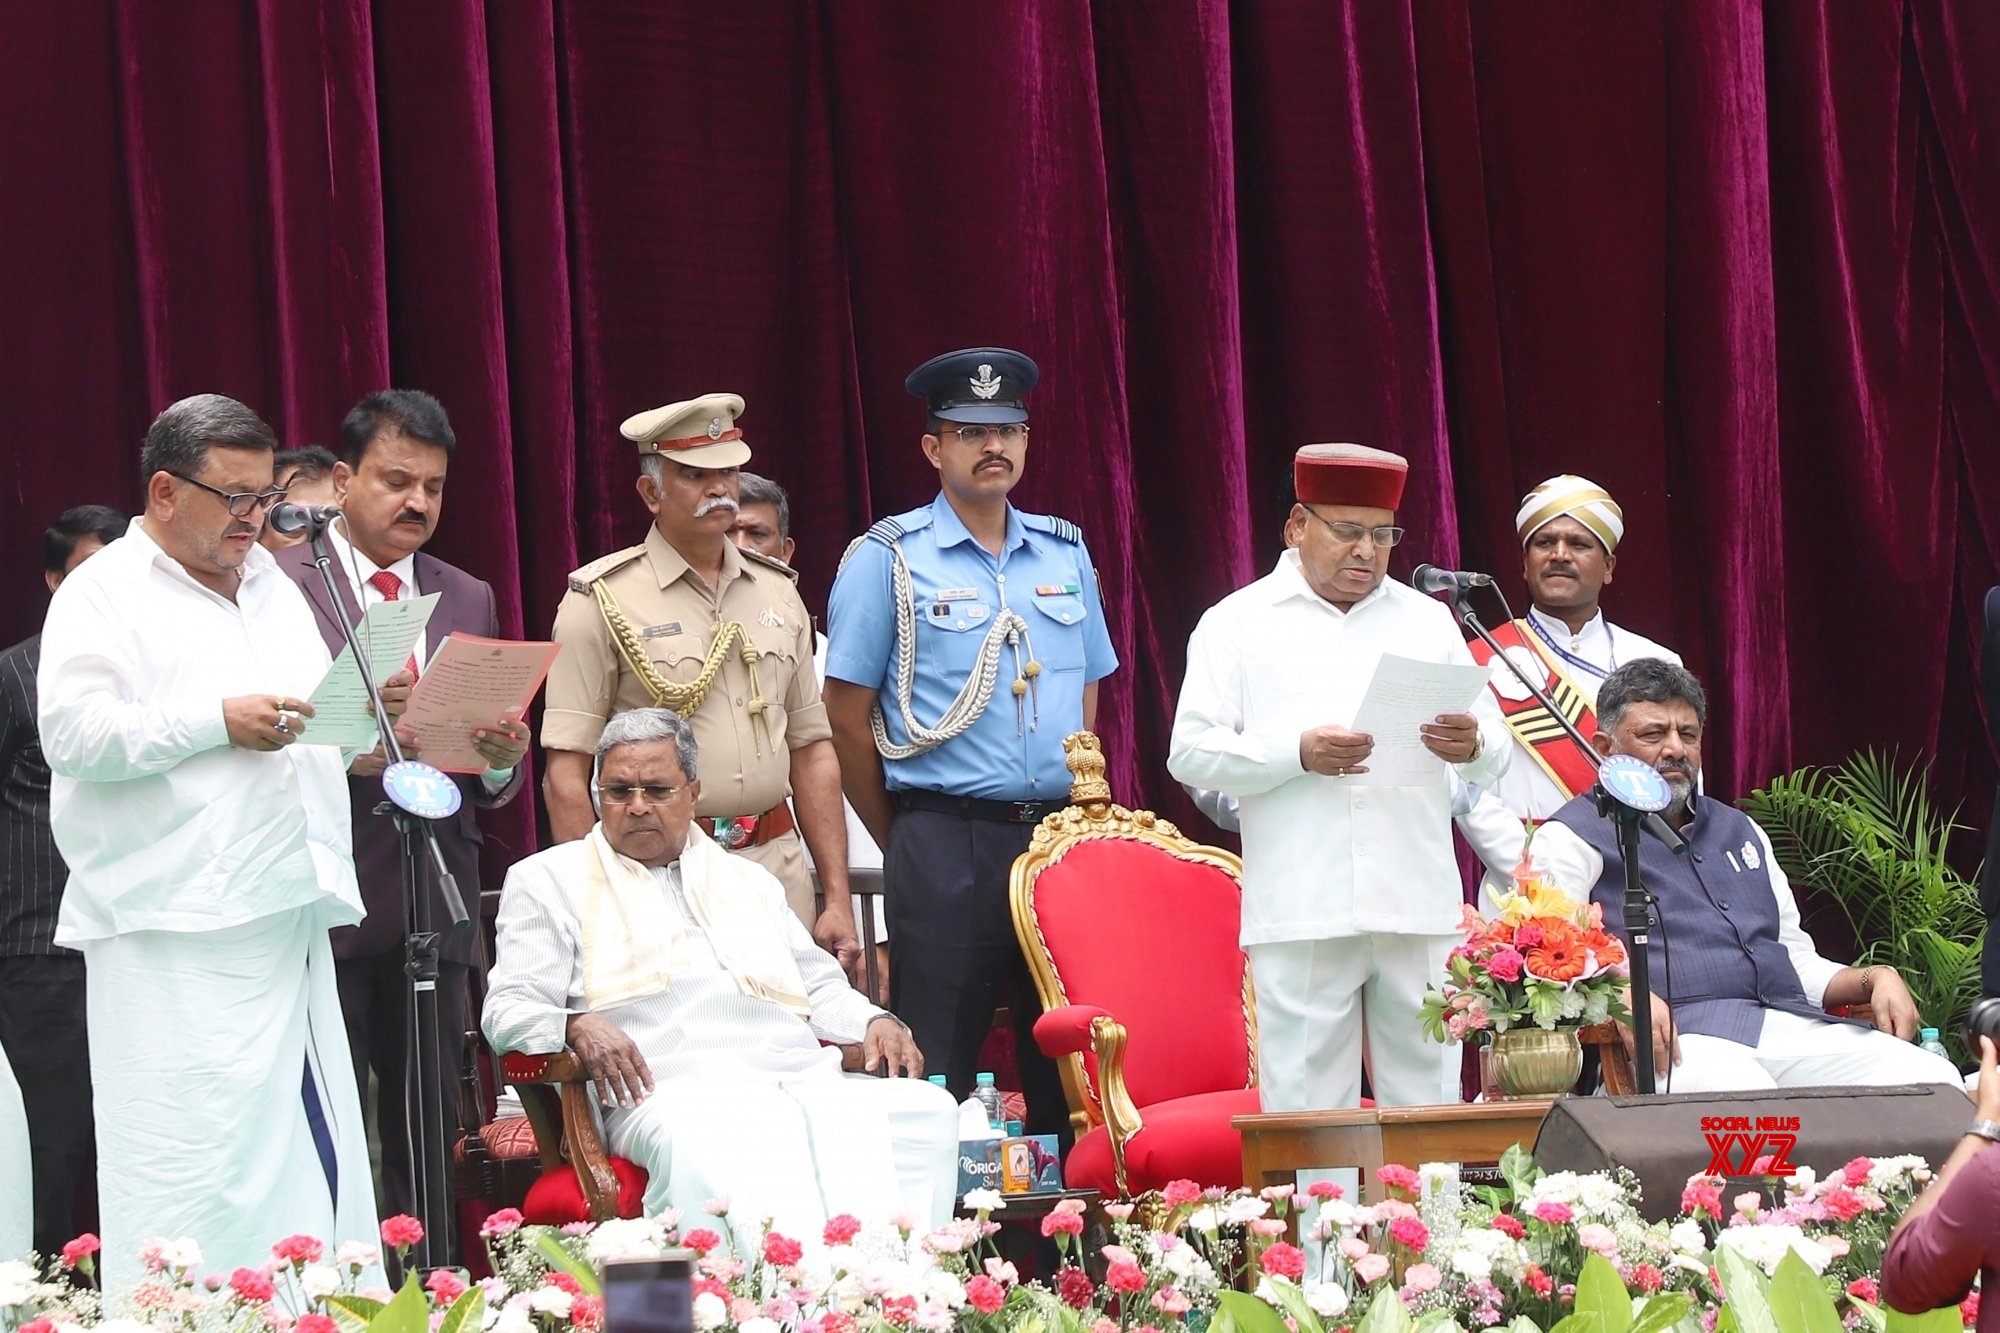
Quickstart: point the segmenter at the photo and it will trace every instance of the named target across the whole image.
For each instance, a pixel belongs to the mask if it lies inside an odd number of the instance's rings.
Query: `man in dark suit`
[[[344,515],[327,530],[342,607],[332,606],[308,544],[281,551],[277,559],[308,597],[328,645],[337,653],[343,642],[341,620],[351,623],[370,604],[437,593],[439,599],[406,673],[455,630],[490,637],[498,635],[494,593],[486,582],[422,552],[439,519],[447,470],[457,442],[443,408],[432,396],[412,389],[369,393],[348,414],[341,426],[342,459],[335,468],[336,494]],[[400,843],[394,821],[376,814],[384,757],[380,747],[350,767],[355,863],[367,914],[362,924],[332,931],[340,995],[359,1087],[367,1104],[370,1069],[376,1077],[375,1113],[382,1149],[382,1205],[386,1212],[410,1211],[414,1204],[405,1115],[411,1003],[404,962],[406,919]],[[434,824],[444,857],[475,920],[471,929],[452,931],[441,893],[427,874],[433,917],[442,934],[438,996],[440,1059],[445,1086],[453,1087],[462,1058],[472,968],[482,965],[483,949],[478,921],[478,863],[482,837],[475,811],[505,804],[521,789],[528,730],[520,719],[497,718],[479,737],[479,749],[489,766],[483,774],[456,776],[465,798],[457,815]]]

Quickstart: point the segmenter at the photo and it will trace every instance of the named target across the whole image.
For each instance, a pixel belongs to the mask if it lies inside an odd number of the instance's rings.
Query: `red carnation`
[[[823,1235],[823,1242],[829,1246],[843,1245],[853,1240],[860,1230],[862,1225],[858,1219],[848,1214],[839,1214],[827,1220]]]
[[[1492,1227],[1510,1238],[1518,1241],[1524,1239],[1526,1234],[1525,1227],[1511,1214],[1502,1213],[1495,1216],[1492,1222]]]
[[[1877,1305],[1880,1299],[1879,1286],[1875,1278],[1863,1276],[1852,1281],[1845,1288],[1846,1294],[1855,1299]]]
[[[1959,1305],[1963,1326],[1969,1328],[1975,1327],[1978,1322],[1978,1316],[1981,1299],[1980,1293],[1975,1291],[1969,1294]]]
[[[766,1262],[781,1267],[797,1265],[803,1257],[802,1243],[772,1231],[764,1237],[763,1256]]]
[[[83,1233],[66,1243],[62,1249],[61,1263],[64,1268],[74,1268],[101,1249],[101,1242],[98,1236],[93,1233]]]
[[[572,1302],[569,1317],[572,1326],[587,1333],[596,1333],[604,1327],[605,1304],[603,1298],[585,1295],[577,1297]]]
[[[1106,1284],[1116,1291],[1127,1293],[1135,1293],[1144,1289],[1147,1284],[1145,1273],[1136,1263],[1122,1261],[1111,1264],[1106,1273]]]
[[[271,1247],[271,1254],[280,1260],[300,1266],[318,1262],[324,1253],[324,1245],[319,1239],[308,1235],[298,1234],[281,1239]]]
[[[544,1286],[556,1287],[574,1297],[584,1293],[579,1280],[570,1273],[557,1270],[552,1270],[544,1274]]]
[[[1656,1291],[1663,1285],[1664,1275],[1660,1269],[1651,1264],[1642,1262],[1634,1266],[1627,1277],[1629,1285],[1637,1288],[1640,1292],[1649,1294]]]
[[[821,1333],[856,1333],[857,1324],[852,1316],[840,1311],[831,1311],[822,1316],[820,1322]]]
[[[1297,1281],[1303,1278],[1305,1267],[1305,1255],[1302,1249],[1284,1242],[1274,1242],[1265,1249],[1260,1259],[1261,1266],[1267,1273]]]
[[[727,1302],[730,1294],[725,1283],[713,1277],[702,1276],[694,1279],[691,1290],[693,1296],[708,1294],[713,1295]]]
[[[49,1319],[45,1317],[20,1325],[16,1333],[56,1333],[55,1324]]]
[[[1851,1160],[1840,1170],[1848,1184],[1857,1185],[1865,1183],[1868,1175],[1874,1165],[1872,1159],[1866,1156],[1858,1156]]]
[[[1389,1224],[1388,1231],[1391,1238],[1415,1252],[1421,1252],[1427,1248],[1429,1239],[1428,1230],[1424,1223],[1413,1217],[1396,1218]]]
[[[1823,1203],[1830,1215],[1840,1222],[1852,1221],[1866,1211],[1866,1202],[1858,1193],[1844,1185],[1834,1187],[1824,1196]]]
[[[706,1228],[695,1228],[685,1233],[682,1238],[682,1245],[700,1255],[704,1255],[721,1244],[721,1237],[717,1232]]]
[[[259,1271],[246,1268],[236,1268],[229,1279],[229,1286],[239,1299],[250,1304],[260,1304],[270,1301],[275,1295],[274,1285],[267,1275]]]
[[[439,1305],[448,1305],[456,1301],[467,1289],[467,1284],[455,1271],[445,1268],[439,1268],[431,1271],[425,1280],[425,1287]]]
[[[1095,1286],[1091,1278],[1080,1269],[1073,1267],[1064,1267],[1056,1274],[1056,1291],[1061,1300],[1073,1309],[1086,1309],[1095,1297]]]
[[[1006,1294],[1004,1288],[992,1279],[983,1275],[971,1278],[964,1284],[967,1300],[975,1310],[983,1314],[990,1314],[999,1310],[1005,1302]]]
[[[1537,1265],[1531,1265],[1524,1273],[1523,1281],[1536,1296],[1545,1299],[1554,1291],[1554,1280]]]
[[[1190,1179],[1177,1179],[1167,1183],[1161,1190],[1162,1199],[1170,1206],[1178,1207],[1198,1201],[1202,1194],[1201,1187]]]
[[[317,1313],[309,1313],[299,1317],[293,1328],[293,1333],[338,1333],[338,1324],[329,1316]]]
[[[415,1245],[423,1240],[425,1233],[422,1223],[414,1217],[404,1214],[399,1214],[382,1221],[380,1232],[383,1242],[400,1250]]]
[[[1324,1199],[1338,1199],[1342,1197],[1344,1192],[1342,1186],[1334,1182],[1322,1180],[1311,1183],[1307,1188],[1307,1193],[1310,1197]]]

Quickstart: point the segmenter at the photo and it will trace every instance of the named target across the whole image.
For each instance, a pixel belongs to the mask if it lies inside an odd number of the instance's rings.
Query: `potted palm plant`
[[[1928,770],[1899,765],[1895,757],[1866,749],[1838,766],[1805,768],[1777,778],[1739,802],[1739,807],[1767,831],[1778,863],[1796,888],[1812,890],[1839,906],[1861,948],[1853,963],[1894,965],[1908,985],[1927,1023],[1938,1027],[1949,1054],[1963,1066],[1972,1060],[1961,1039],[1962,1022],[1981,992],[1980,957],[1985,921],[1979,905],[1977,867],[1970,877],[1959,873],[1948,860],[1948,842],[1966,826],[1957,823],[1957,808],[1940,813],[1927,791]]]

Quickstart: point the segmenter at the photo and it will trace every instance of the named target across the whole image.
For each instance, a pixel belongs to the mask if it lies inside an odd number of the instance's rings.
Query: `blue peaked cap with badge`
[[[1001,424],[1027,421],[1029,414],[1023,397],[1039,382],[1039,367],[1029,356],[1006,348],[982,347],[950,352],[931,358],[908,375],[905,389],[926,401],[932,418],[971,424]]]

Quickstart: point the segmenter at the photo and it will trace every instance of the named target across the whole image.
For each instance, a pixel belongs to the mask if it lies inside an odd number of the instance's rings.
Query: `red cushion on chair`
[[[495,1157],[506,1159],[534,1157],[538,1151],[531,1121],[524,1115],[515,1115],[496,1119],[481,1127],[481,1136],[488,1152]]]
[[[1229,1125],[1231,1116],[1258,1112],[1260,1105],[1257,1089],[1198,1094],[1143,1107],[1145,1128],[1127,1144],[1128,1181],[1133,1194],[1158,1189],[1171,1180],[1185,1178],[1205,1187],[1235,1188],[1243,1184],[1241,1136]],[[1109,1199],[1118,1193],[1107,1130],[1100,1125],[1080,1137],[1065,1164],[1065,1183],[1071,1188],[1095,1189]]]
[[[1153,1103],[1224,1089],[1243,1090],[1250,1078],[1249,1038],[1242,994],[1246,961],[1238,945],[1241,893],[1236,881],[1221,868],[1181,859],[1157,847],[1133,841],[1094,838],[1072,845],[1035,877],[1034,904],[1040,929],[1070,1002],[1101,1006],[1123,1023],[1131,1036],[1125,1058],[1126,1085],[1151,1126]],[[1094,1081],[1094,1059],[1085,1057]]]
[[[521,1209],[526,1222],[539,1225],[558,1226],[591,1220],[576,1171],[567,1164],[552,1171],[544,1172],[526,1194]],[[614,1156],[607,1160],[618,1182],[617,1211],[620,1218],[634,1218],[641,1215],[648,1173],[627,1159]]]

